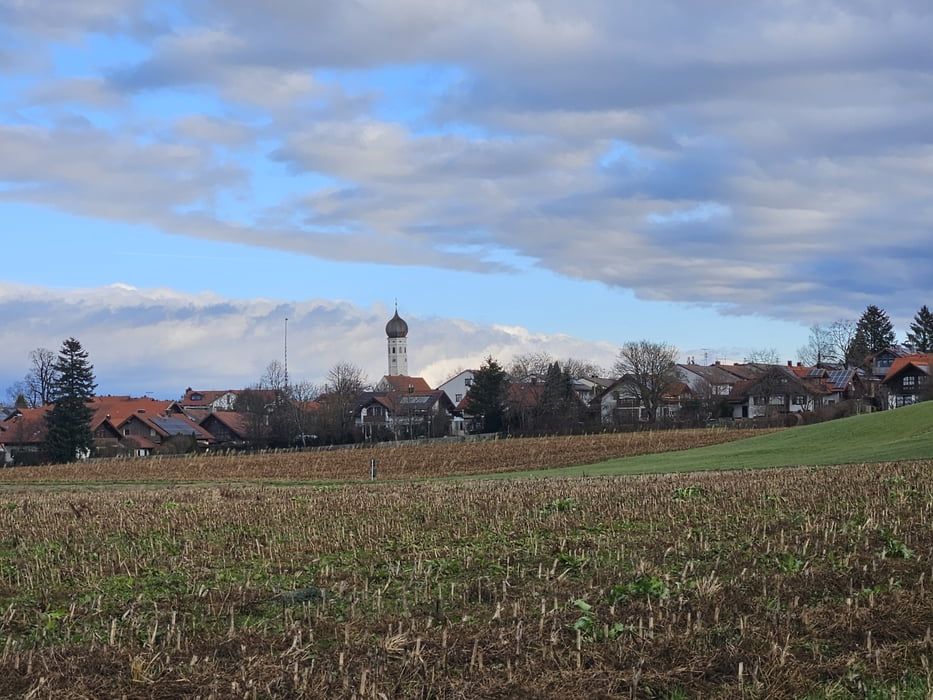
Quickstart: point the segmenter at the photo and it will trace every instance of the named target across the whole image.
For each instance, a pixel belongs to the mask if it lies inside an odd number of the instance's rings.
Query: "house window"
[[[456,394],[455,395],[455,402],[458,403],[462,400],[463,396],[462,394],[458,393]]]
[[[802,395],[795,395],[793,400],[793,404],[803,406],[806,402],[806,398]]]
[[[904,391],[911,391],[917,388],[918,382],[917,383],[918,376],[904,376],[902,379],[902,384]]]
[[[465,378],[464,381],[464,383],[466,387],[470,387],[472,384],[472,378]]]

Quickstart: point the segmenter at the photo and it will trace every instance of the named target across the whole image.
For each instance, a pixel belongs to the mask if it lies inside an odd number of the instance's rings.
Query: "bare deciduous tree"
[[[316,417],[316,400],[323,392],[320,386],[310,381],[300,381],[289,385],[288,389],[289,397],[293,405],[296,427],[296,442],[302,446],[306,446],[318,437],[313,431]]]
[[[261,378],[257,387],[258,389],[271,390],[285,394],[287,387],[287,374],[283,363],[276,359],[268,364]]]
[[[41,347],[33,350],[29,353],[30,363],[30,368],[23,381],[23,394],[30,408],[49,404],[52,400],[52,392],[57,376],[56,369],[57,355],[51,350]]]
[[[318,416],[318,431],[325,441],[335,443],[352,442],[355,438],[353,410],[360,395],[369,388],[368,380],[363,370],[350,362],[342,361],[334,365],[327,375]]]
[[[549,368],[554,361],[552,356],[546,351],[542,350],[518,355],[513,358],[507,369],[507,373],[513,378],[519,381],[533,375],[542,377],[546,376]]]
[[[605,369],[592,361],[573,358],[567,358],[561,365],[562,369],[573,378],[577,379],[585,377],[594,377],[605,376]]]
[[[546,377],[551,367],[555,361],[551,354],[544,350],[516,355],[509,365],[507,371],[512,378],[520,380],[530,376]],[[563,371],[575,379],[586,377],[600,376],[604,375],[604,369],[592,361],[575,358],[568,358],[559,364]]]
[[[328,373],[325,384],[325,391],[330,394],[357,395],[368,388],[368,378],[363,370],[350,362],[343,361],[334,365]]]
[[[781,362],[780,357],[776,348],[771,347],[769,348],[759,348],[753,349],[747,354],[746,359],[747,362],[763,364],[777,364]]]
[[[616,375],[623,379],[628,388],[644,407],[647,413],[649,422],[656,423],[663,398],[680,381],[676,369],[676,360],[678,352],[675,347],[664,343],[656,343],[643,340],[626,344],[620,349],[617,361],[613,368]]]
[[[798,349],[797,360],[808,366],[839,365],[844,364],[855,334],[855,323],[850,320],[838,320],[828,325],[817,324],[811,327],[807,345]]]
[[[831,340],[831,359],[827,361],[837,364],[844,364],[845,360],[849,353],[855,338],[857,325],[855,321],[850,319],[834,321],[829,327],[829,336]]]

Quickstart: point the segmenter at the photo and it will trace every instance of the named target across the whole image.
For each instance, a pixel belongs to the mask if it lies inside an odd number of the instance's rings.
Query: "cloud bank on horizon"
[[[320,299],[293,303],[261,299],[231,301],[213,294],[187,295],[168,289],[140,290],[124,285],[58,292],[0,284],[0,316],[11,320],[4,334],[5,348],[23,348],[22,373],[11,375],[5,387],[25,376],[29,350],[42,346],[57,353],[64,335],[78,337],[94,366],[99,392],[179,398],[187,387],[221,389],[255,386],[273,360],[286,365],[292,380],[320,385],[334,364],[348,361],[360,367],[373,384],[388,371],[385,326],[394,311],[384,307],[362,309],[350,303]],[[607,343],[586,342],[564,335],[533,334],[521,327],[487,326],[462,321],[405,316],[413,330],[409,352],[418,374],[436,386],[463,369],[478,367],[478,358],[492,356],[504,363],[513,355],[548,351],[559,361],[569,357],[611,364],[617,349]]]
[[[497,325],[540,327],[544,337],[583,336],[585,327],[624,325],[616,334],[599,332],[588,347],[647,336],[692,347],[742,345],[743,329],[728,317],[744,318],[746,346],[779,346],[789,325],[800,327],[789,349],[797,348],[811,323],[855,317],[872,302],[885,308],[901,329],[930,295],[933,264],[933,9],[926,0],[709,3],[619,0],[373,0],[351,3],[125,0],[0,2],[0,215],[6,220],[4,277],[29,288],[29,310],[51,321],[64,308],[56,289],[96,289],[97,313],[139,318],[160,309],[147,328],[162,328],[168,347],[205,351],[207,331],[261,316],[265,297],[308,298],[289,277],[320,282],[310,296],[344,302],[281,302],[339,307],[356,320],[396,296],[428,317],[464,318],[486,336],[477,348],[498,347]],[[201,316],[198,325],[140,294],[118,308],[110,307],[114,281],[149,290],[172,288]],[[238,335],[245,354],[256,351],[257,326]],[[541,309],[558,309],[575,319],[557,328]],[[157,338],[128,332],[121,342],[139,348]],[[683,319],[691,310],[704,319],[705,339]],[[191,302],[206,288],[219,296],[216,302]],[[223,259],[245,251],[256,267]],[[307,263],[306,274],[285,275],[297,259]],[[616,298],[624,324],[608,314]]]

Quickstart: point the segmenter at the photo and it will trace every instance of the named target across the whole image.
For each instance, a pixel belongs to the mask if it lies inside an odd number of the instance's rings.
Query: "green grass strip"
[[[861,415],[754,437],[739,441],[688,450],[617,459],[595,464],[553,469],[477,476],[473,478],[566,477],[770,468],[793,466],[823,466],[858,463],[933,459],[933,401],[894,410]]]

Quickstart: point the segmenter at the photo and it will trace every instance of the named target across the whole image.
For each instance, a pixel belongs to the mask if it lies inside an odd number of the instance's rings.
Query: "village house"
[[[902,356],[894,359],[889,367],[882,381],[882,386],[887,390],[888,408],[894,408],[909,405],[920,401],[922,397],[930,392],[930,377],[933,364],[933,353]]]
[[[734,384],[727,400],[733,409],[732,418],[756,418],[795,413],[810,412],[848,400],[861,398],[863,394],[862,382],[856,369],[840,369],[830,370],[819,367],[806,367],[789,362],[785,365],[756,365],[758,373],[754,378],[741,380]]]
[[[396,440],[407,439],[443,437],[449,434],[454,407],[444,391],[417,389],[412,382],[410,389],[366,392],[361,395],[354,410],[354,421],[366,441],[380,440],[390,436]]]
[[[249,446],[253,437],[251,433],[253,423],[247,414],[230,410],[223,411],[213,411],[200,419],[199,425],[213,436],[212,447],[237,449]]]
[[[5,414],[5,418],[0,423],[0,442],[3,446],[2,451],[2,466],[32,463],[38,459],[42,452],[47,431],[45,416],[52,406],[44,406],[37,408],[17,408]]]
[[[231,411],[235,410],[235,406],[239,391],[235,390],[220,390],[200,391],[188,387],[179,403],[184,410],[190,412],[204,412]]]
[[[177,402],[126,396],[97,396],[89,404],[94,411],[91,427],[96,449],[101,453],[128,454],[135,456],[149,456],[154,452],[169,449],[182,451],[192,443],[205,447],[214,441],[213,436],[188,415]]]
[[[613,378],[593,377],[581,377],[573,380],[573,387],[580,399],[585,405],[589,405],[594,399],[614,382]]]
[[[473,382],[475,370],[463,370],[437,387],[440,391],[444,391],[454,407],[452,415],[450,433],[459,436],[465,435],[473,429],[473,420],[466,412],[467,395]]]
[[[617,427],[645,423],[648,419],[648,410],[633,387],[633,382],[631,376],[624,376],[611,383],[590,403],[599,414],[602,425]],[[693,392],[687,383],[676,380],[662,395],[656,418],[660,422],[668,422],[676,420],[685,401],[694,397]]]
[[[93,411],[90,426],[95,448],[98,454],[114,456],[148,456],[157,451],[180,450],[193,443],[202,447],[214,442],[213,436],[185,413],[176,401],[162,401],[146,397],[138,398],[127,396],[96,396],[87,404]],[[4,446],[3,458],[6,464],[18,464],[29,463],[41,457],[47,434],[45,417],[51,406],[30,409],[18,409],[0,423],[0,441]]]
[[[688,385],[696,396],[711,397],[727,397],[732,391],[735,384],[743,379],[748,379],[747,372],[735,370],[733,365],[724,365],[717,361],[710,365],[700,365],[693,363],[677,364],[677,373],[680,379]]]

